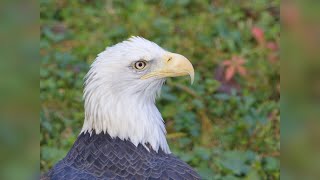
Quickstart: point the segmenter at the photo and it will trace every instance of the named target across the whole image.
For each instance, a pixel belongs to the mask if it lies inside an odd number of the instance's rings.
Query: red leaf
[[[266,46],[267,48],[273,51],[279,50],[278,49],[278,45],[274,42],[268,42]]]
[[[265,39],[263,30],[261,28],[257,27],[253,27],[251,31],[251,32],[253,36],[261,46],[263,44],[265,43]]]
[[[225,74],[225,78],[228,82],[231,78],[232,80],[233,75],[234,77],[235,71],[235,67],[231,66],[229,66],[226,70]]]
[[[222,64],[225,66],[227,66],[231,65],[232,62],[229,60],[225,60],[225,62],[224,60]]]

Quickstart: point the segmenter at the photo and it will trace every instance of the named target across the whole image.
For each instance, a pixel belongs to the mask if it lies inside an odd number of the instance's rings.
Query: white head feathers
[[[124,41],[106,49],[104,52],[100,53],[92,65],[86,77],[84,93],[85,107],[85,118],[82,132],[108,133],[112,137],[116,137],[129,140],[136,146],[140,143],[145,146],[148,142],[152,147],[156,152],[160,147],[166,154],[170,152],[165,136],[166,132],[162,117],[155,105],[155,98],[159,94],[166,77],[189,75],[193,82],[194,71],[191,63],[184,56],[166,51],[154,43],[139,37],[131,37],[128,41]]]
[[[151,61],[160,59],[166,51],[154,43],[139,37],[133,37],[128,40],[107,48],[104,52],[100,53],[92,65],[90,70],[86,76],[84,93],[85,107],[85,118],[82,132],[92,132],[93,130],[98,134],[102,132],[107,133],[112,137],[118,137],[121,139],[129,139],[134,145],[149,143],[154,150],[158,151],[159,147],[166,153],[170,153],[170,151],[165,136],[166,132],[162,117],[155,105],[155,98],[160,92],[161,87],[165,80],[164,78],[158,79],[153,79],[141,80],[140,77],[143,72],[139,72],[132,67],[132,63],[139,60]]]

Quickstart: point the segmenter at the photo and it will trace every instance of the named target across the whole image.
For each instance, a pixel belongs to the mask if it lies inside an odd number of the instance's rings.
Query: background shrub
[[[41,171],[45,172],[66,155],[80,132],[84,117],[82,96],[83,86],[83,78],[97,54],[109,46],[135,35],[144,37],[171,51],[183,54],[193,63],[196,73],[195,84],[190,86],[187,78],[170,78],[163,88],[161,97],[156,103],[165,120],[169,145],[174,153],[192,166],[206,179],[279,179],[280,171],[279,157],[280,153],[280,113],[279,109],[280,89],[280,75],[279,46],[280,36],[279,13],[279,0],[239,1],[207,1],[175,0],[118,1],[86,0],[76,1],[58,0],[40,0],[40,27],[41,31],[40,52],[41,59],[40,76],[40,95],[41,105],[40,115]]]

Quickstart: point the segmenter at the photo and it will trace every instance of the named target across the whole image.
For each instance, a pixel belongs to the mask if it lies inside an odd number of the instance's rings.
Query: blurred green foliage
[[[183,54],[193,63],[196,73],[195,82],[191,87],[186,78],[169,79],[162,90],[162,95],[157,104],[165,120],[168,133],[168,142],[173,152],[196,169],[204,179],[280,179],[280,104],[280,74],[279,48],[280,36],[279,13],[279,0],[239,1],[224,0],[210,1],[173,0],[121,1],[82,0],[78,1],[58,0],[40,0],[40,28],[41,32],[40,51],[41,60],[40,75],[40,113],[41,171],[45,172],[66,155],[81,130],[84,114],[82,97],[83,85],[83,78],[97,54],[109,46],[124,40],[133,35],[144,37],[173,52]],[[230,80],[226,79],[227,70],[223,63],[235,56],[240,57],[245,60],[243,67],[247,73],[241,74],[235,72]]]

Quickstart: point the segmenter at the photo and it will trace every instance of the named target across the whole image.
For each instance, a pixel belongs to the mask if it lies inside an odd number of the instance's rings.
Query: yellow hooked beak
[[[160,69],[157,69],[141,77],[141,79],[147,79],[153,77],[163,78],[168,77],[173,77],[189,75],[191,79],[191,84],[193,83],[194,79],[194,70],[192,65],[188,59],[183,56],[179,54],[173,53],[168,53],[163,57],[162,62],[163,60],[162,65]]]

